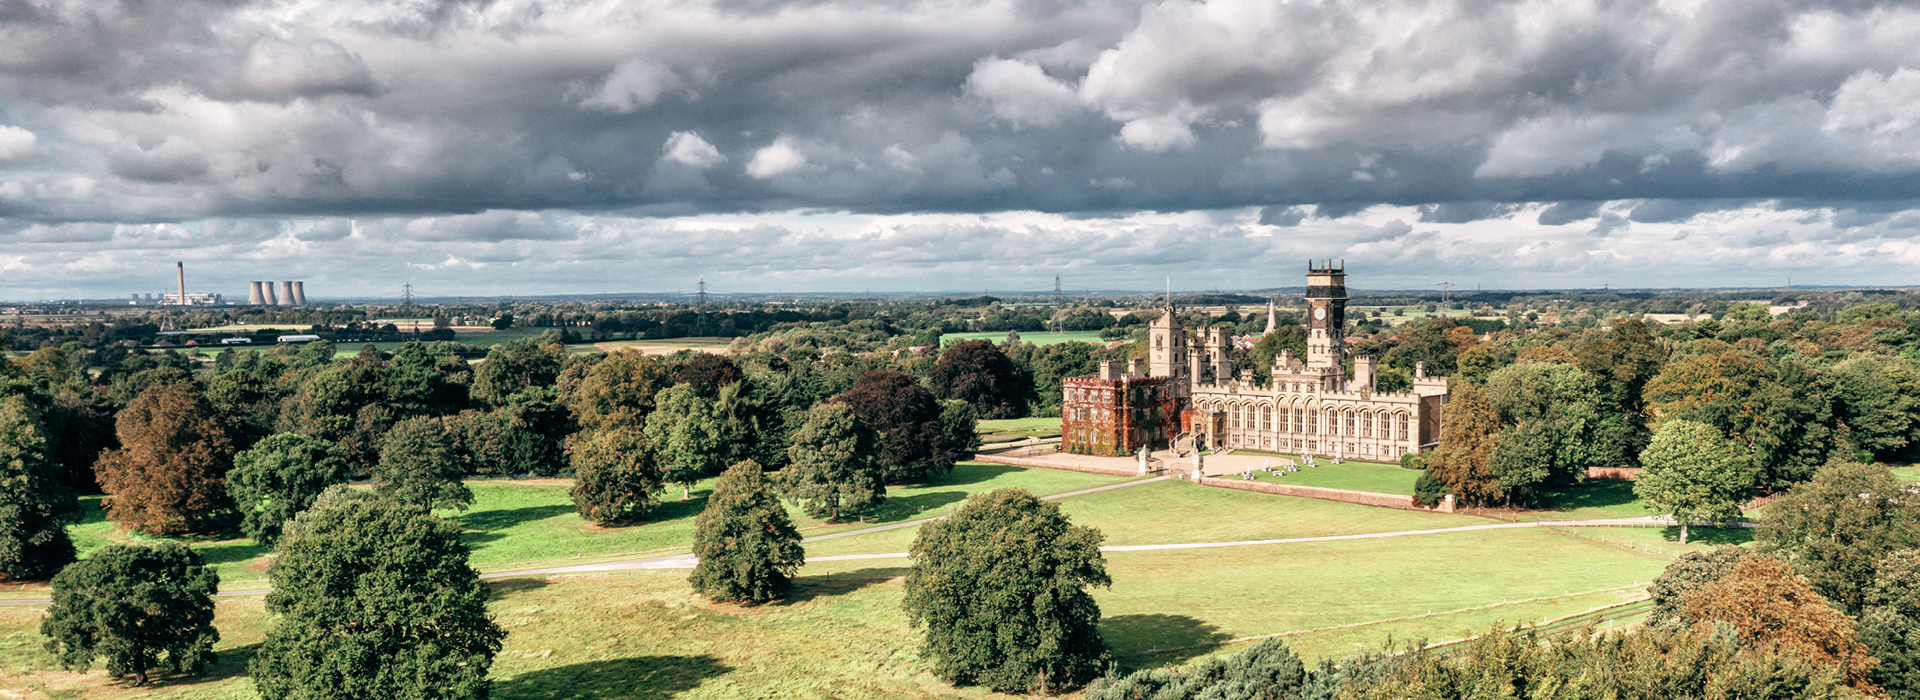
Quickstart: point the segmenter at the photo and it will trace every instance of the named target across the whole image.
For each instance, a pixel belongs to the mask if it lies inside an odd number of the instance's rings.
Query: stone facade
[[[1250,376],[1232,376],[1232,340],[1221,327],[1188,334],[1170,308],[1150,326],[1147,367],[1136,361],[1127,376],[1118,376],[1110,365],[1100,376],[1070,379],[1065,382],[1062,449],[1091,454],[1130,454],[1144,444],[1163,448],[1181,432],[1191,434],[1197,444],[1216,449],[1244,449],[1387,461],[1434,446],[1440,433],[1440,413],[1448,395],[1447,378],[1427,376],[1423,365],[1416,365],[1410,392],[1378,392],[1376,359],[1365,356],[1353,357],[1353,377],[1346,371],[1344,267],[1308,265],[1307,358],[1297,358],[1286,352],[1275,359],[1270,381],[1262,386]],[[1088,403],[1087,390],[1099,387],[1140,386],[1143,380],[1161,380],[1165,397],[1140,415],[1178,414],[1177,422],[1155,422],[1155,430],[1127,432],[1112,420],[1099,418],[1120,405]],[[1097,435],[1099,442],[1069,435]]]

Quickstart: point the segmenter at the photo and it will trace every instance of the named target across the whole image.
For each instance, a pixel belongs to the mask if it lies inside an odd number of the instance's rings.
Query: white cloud
[[[1120,140],[1130,146],[1150,152],[1162,152],[1175,148],[1189,146],[1196,142],[1197,137],[1187,123],[1175,116],[1169,115],[1137,119],[1126,122],[1119,135]]]
[[[697,133],[686,131],[675,131],[663,145],[664,158],[701,170],[710,169],[726,162],[729,159],[714,146],[700,137]]]
[[[32,160],[36,155],[37,137],[33,132],[16,126],[0,125],[0,166],[20,164]]]
[[[795,148],[788,137],[781,137],[772,144],[757,151],[746,167],[746,173],[756,179],[768,179],[800,169],[807,165],[807,158]]]
[[[1084,110],[1073,88],[1046,75],[1038,65],[1018,60],[991,58],[976,63],[966,85],[966,91],[989,102],[995,116],[1019,127],[1045,127],[1060,123]]]
[[[582,108],[622,114],[629,114],[652,106],[666,93],[683,89],[684,83],[680,76],[664,63],[645,57],[632,57],[621,61],[592,93],[579,103]]]

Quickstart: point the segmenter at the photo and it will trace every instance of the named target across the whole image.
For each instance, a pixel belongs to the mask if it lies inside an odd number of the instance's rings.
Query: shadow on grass
[[[1636,501],[1632,481],[1595,479],[1576,486],[1566,487],[1544,495],[1540,500],[1539,508],[1543,510],[1572,510],[1584,508],[1603,508],[1630,504]]]
[[[1754,530],[1746,528],[1716,528],[1695,526],[1688,529],[1688,543],[1707,545],[1744,545],[1754,541]],[[1661,532],[1663,539],[1669,542],[1679,543],[1680,529],[1677,525],[1664,528]]]
[[[262,643],[254,643],[230,649],[218,651],[216,661],[208,666],[199,674],[191,676],[181,676],[169,679],[169,684],[211,683],[229,679],[248,676],[248,664],[262,647]]]
[[[941,478],[921,484],[911,484],[910,486],[926,487],[941,486],[958,486],[988,481],[1013,472],[1025,471],[1025,468],[1003,465],[975,463],[956,465],[951,472]]]
[[[272,547],[259,545],[250,540],[237,541],[198,545],[193,548],[199,553],[208,565],[249,561],[274,552]]]
[[[500,700],[523,699],[566,699],[627,700],[669,698],[698,687],[706,680],[724,675],[733,669],[711,655],[693,656],[649,656],[582,663],[522,673],[510,679],[495,682],[490,697]]]
[[[494,579],[489,581],[493,599],[498,600],[512,597],[516,595],[545,588],[551,583],[546,578],[529,577],[521,578]]]
[[[668,498],[657,503],[640,519],[631,524],[642,524],[657,523],[695,517],[705,508],[708,492],[696,491],[692,498],[687,500],[680,500],[677,485],[669,485],[667,493],[662,494]]]
[[[911,570],[907,567],[882,567],[818,576],[797,577],[786,597],[774,605],[795,605],[818,599],[845,595],[869,586],[905,576]]]
[[[1155,614],[1118,615],[1103,619],[1100,624],[1101,634],[1113,648],[1118,661],[1125,667],[1144,668],[1169,663],[1181,663],[1211,653],[1217,645],[1232,638],[1210,623],[1183,615]],[[1165,651],[1148,653],[1157,649]]]
[[[965,491],[941,491],[900,497],[890,497],[881,505],[862,514],[860,521],[869,524],[885,524],[918,518],[925,510],[935,509],[964,500],[969,496]]]
[[[571,505],[545,505],[502,510],[474,512],[458,516],[453,519],[463,527],[470,530],[489,531],[507,529],[523,523],[541,520],[575,512]]]

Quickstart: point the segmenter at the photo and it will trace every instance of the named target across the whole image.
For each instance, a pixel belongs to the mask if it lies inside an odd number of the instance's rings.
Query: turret
[[[1337,268],[1329,260],[1323,267],[1309,262],[1307,295],[1305,299],[1307,307],[1308,349],[1307,366],[1317,368],[1342,367],[1344,358],[1344,307],[1348,299],[1344,284],[1344,264]]]

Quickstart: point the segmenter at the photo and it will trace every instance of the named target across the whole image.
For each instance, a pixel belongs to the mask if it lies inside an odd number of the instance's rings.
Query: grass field
[[[711,490],[711,479],[697,484],[690,500],[680,501],[680,487],[671,485],[645,523],[607,528],[591,525],[576,515],[565,480],[508,481],[469,480],[476,502],[467,512],[443,511],[439,514],[464,526],[464,540],[472,549],[472,565],[484,571],[502,571],[688,551],[691,546],[695,520]],[[1025,488],[1041,496],[1124,482],[1128,478],[967,462],[959,464],[947,477],[929,484],[890,487],[887,502],[865,516],[864,522],[830,523],[810,518],[791,504],[788,511],[803,535],[812,536],[951,513],[970,494],[1006,487]],[[185,540],[215,567],[226,589],[254,588],[266,583],[270,550],[238,536],[204,540]],[[99,507],[100,496],[83,498],[84,520],[68,530],[82,556],[116,541],[165,541],[117,529]],[[0,597],[44,597],[45,586],[0,591]]]
[[[1004,442],[1032,437],[1037,438],[1048,438],[1059,437],[1061,421],[1059,417],[1037,417],[1031,418],[988,420],[979,421],[976,430],[986,443]]]
[[[1078,332],[1051,333],[1045,332],[1028,332],[1019,334],[1021,341],[1043,346],[1072,341],[1101,345],[1108,342],[1100,339],[1098,331],[1082,331]],[[942,346],[973,340],[987,340],[997,344],[1005,340],[1007,332],[973,332],[942,334],[941,339]]]
[[[1905,482],[1912,483],[1920,482],[1920,466],[1907,466],[1893,469],[1894,474]]]
[[[1679,527],[1577,527],[1564,530],[1577,535],[1668,557],[1676,557],[1681,554],[1707,551],[1721,545],[1748,546],[1754,541],[1754,530],[1746,528],[1693,527],[1689,529],[1689,542],[1683,546],[1678,543]]]
[[[1301,467],[1297,473],[1269,474],[1255,470],[1255,481],[1393,494],[1413,495],[1415,483],[1423,472],[1404,468],[1391,464],[1346,460],[1338,465],[1325,458],[1317,460],[1318,467]],[[1266,454],[1246,451],[1235,451],[1235,455]],[[1283,463],[1278,454],[1273,462],[1276,466]]]

